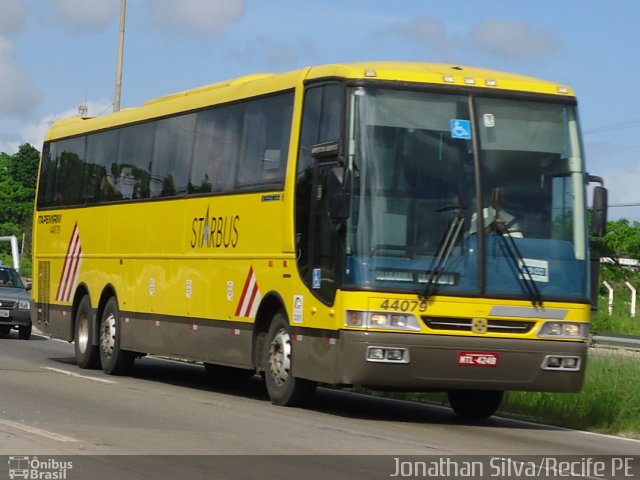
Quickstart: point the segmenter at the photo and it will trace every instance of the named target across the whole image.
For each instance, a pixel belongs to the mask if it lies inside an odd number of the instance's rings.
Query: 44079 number
[[[412,300],[390,299],[383,299],[379,306],[380,309],[388,311],[403,312],[412,312],[416,311],[421,312],[426,312],[427,308],[427,302],[424,300]]]

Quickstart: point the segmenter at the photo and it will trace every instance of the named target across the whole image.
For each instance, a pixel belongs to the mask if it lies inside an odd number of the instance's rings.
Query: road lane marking
[[[16,422],[0,419],[0,425],[4,425],[12,428],[43,437],[60,442],[79,442],[79,440],[69,437],[55,433],[33,427]]]
[[[49,367],[44,367],[44,366],[40,368],[52,371],[58,373],[77,378],[85,379],[94,381],[108,384],[112,384],[117,383],[116,381],[100,378],[82,375],[72,372],[66,370]]]

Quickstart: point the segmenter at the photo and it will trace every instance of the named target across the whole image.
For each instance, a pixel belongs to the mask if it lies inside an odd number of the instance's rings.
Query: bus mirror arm
[[[604,182],[601,177],[589,175],[588,178],[589,182],[599,183],[599,186],[594,187],[593,196],[591,226],[591,235],[596,237],[601,238],[606,234],[607,222],[608,196],[608,191],[604,186]]]

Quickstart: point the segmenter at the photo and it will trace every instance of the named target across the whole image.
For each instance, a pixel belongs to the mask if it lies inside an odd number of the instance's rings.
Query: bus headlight
[[[411,314],[404,314],[381,312],[372,312],[348,310],[346,316],[345,325],[348,327],[355,327],[381,329],[396,330],[403,330],[420,331],[421,327],[419,322],[415,315]]]
[[[587,324],[570,322],[560,322],[555,321],[551,322],[546,322],[542,327],[538,335],[540,338],[565,338],[580,339],[580,338],[587,339],[589,328]]]

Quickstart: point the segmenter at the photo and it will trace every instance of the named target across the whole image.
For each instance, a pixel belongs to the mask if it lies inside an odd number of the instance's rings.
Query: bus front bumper
[[[381,390],[440,391],[465,389],[543,391],[552,392],[577,392],[581,390],[584,379],[587,346],[585,342],[471,337],[350,331],[342,330],[340,334],[339,349],[340,383],[358,385]]]

